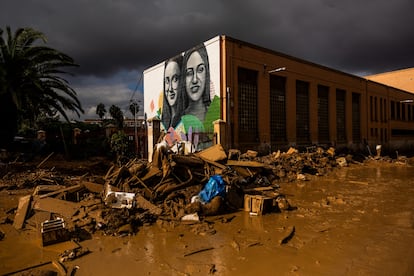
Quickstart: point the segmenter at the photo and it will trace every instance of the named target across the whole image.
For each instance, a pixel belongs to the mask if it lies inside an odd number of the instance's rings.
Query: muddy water
[[[96,235],[92,239],[82,242],[82,246],[89,248],[91,253],[73,261],[65,262],[67,268],[78,266],[75,275],[283,275],[414,275],[414,168],[404,166],[372,164],[342,168],[325,177],[314,178],[305,182],[281,184],[280,191],[296,209],[292,211],[255,216],[243,211],[221,216],[207,218],[204,223],[186,224],[165,223],[141,227],[136,235],[119,238]],[[33,237],[23,232],[19,234],[0,225],[6,237],[0,244],[0,274],[15,270],[29,264],[44,262],[56,258],[59,248],[45,250],[40,248]],[[292,229],[293,235],[288,235]],[[285,243],[280,242],[285,238]]]

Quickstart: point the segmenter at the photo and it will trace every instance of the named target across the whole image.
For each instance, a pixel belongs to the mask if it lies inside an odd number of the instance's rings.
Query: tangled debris
[[[103,177],[89,177],[85,176],[66,178],[54,171],[38,169],[27,173],[25,177],[21,178],[20,183],[12,182],[4,189],[33,188],[33,194],[22,198],[15,214],[14,224],[17,229],[23,228],[37,212],[46,212],[45,220],[52,220],[61,217],[65,222],[65,227],[73,235],[84,233],[92,234],[99,231],[107,235],[127,235],[136,232],[141,225],[152,224],[158,220],[179,222],[191,220],[202,221],[204,217],[242,209],[258,214],[268,212],[289,210],[291,206],[284,195],[278,193],[279,183],[306,179],[307,175],[323,175],[339,164],[333,148],[326,150],[319,148],[311,152],[301,153],[292,148],[283,154],[279,151],[267,156],[260,157],[253,150],[242,154],[237,150],[230,150],[227,154],[219,144],[203,151],[187,155],[176,154],[163,147],[157,147],[152,162],[134,159],[122,166],[112,165]],[[3,179],[10,177],[6,174]]]
[[[202,235],[215,235],[214,220],[208,219],[209,216],[232,213],[243,209],[253,215],[260,215],[271,212],[285,212],[293,209],[286,196],[278,192],[280,183],[305,180],[312,176],[323,176],[336,167],[345,166],[353,160],[351,156],[337,157],[333,148],[325,149],[315,148],[304,153],[292,148],[285,152],[278,151],[266,156],[260,156],[254,151],[241,152],[233,149],[226,152],[219,144],[203,151],[186,155],[175,153],[160,144],[156,146],[152,161],[134,159],[121,166],[113,165],[109,167],[104,175],[94,176],[92,171],[79,176],[66,176],[54,168],[48,170],[38,167],[34,170],[16,173],[5,173],[0,190],[30,189],[31,193],[20,198],[18,207],[6,211],[6,218],[2,218],[1,223],[12,223],[16,229],[32,228],[42,234],[43,246],[70,240],[79,241],[90,238],[94,234],[100,233],[104,235],[123,236],[136,233],[141,226],[157,223],[160,227],[170,227],[179,224],[189,224],[192,232]],[[77,246],[76,250],[61,253],[61,262],[81,256],[90,251]],[[295,230],[289,232],[281,243],[287,242]],[[231,218],[222,218],[223,222],[230,222]]]
[[[144,225],[156,224],[162,228],[176,227],[179,223],[193,233],[199,235],[216,235],[215,223],[231,223],[237,211],[244,210],[252,216],[262,215],[271,212],[282,212],[294,210],[285,195],[279,192],[279,184],[306,180],[314,176],[324,175],[336,167],[341,167],[356,162],[352,156],[336,156],[334,149],[310,148],[304,154],[293,148],[285,152],[275,152],[266,156],[260,156],[254,151],[248,151],[242,154],[239,150],[232,149],[226,152],[219,144],[203,151],[186,155],[172,152],[161,145],[156,147],[152,163],[145,160],[134,159],[120,166],[111,163],[100,173],[87,167],[75,176],[62,173],[57,162],[51,169],[40,169],[45,160],[36,166],[25,164],[10,166],[1,177],[0,190],[7,194],[21,196],[17,206],[10,209],[0,208],[0,224],[10,224],[7,229],[12,228],[36,231],[41,234],[42,241],[41,246],[48,246],[55,243],[70,245],[68,250],[63,250],[56,260],[51,262],[63,275],[68,271],[65,262],[69,262],[90,252],[88,248],[83,248],[78,241],[86,240],[97,234],[121,237],[134,234]],[[399,155],[396,160],[378,155],[365,160],[374,161],[396,162],[400,164],[410,164],[413,160]],[[296,235],[295,226],[280,228],[284,231],[278,242],[281,246],[287,243]],[[188,250],[184,257],[215,248],[209,246]],[[343,203],[343,198],[327,197],[327,202]],[[8,239],[8,232],[0,232],[0,240]],[[240,251],[240,244],[234,240],[231,246]],[[261,245],[256,240],[247,246]],[[352,181],[366,186],[366,182]],[[98,161],[92,167],[99,167]]]

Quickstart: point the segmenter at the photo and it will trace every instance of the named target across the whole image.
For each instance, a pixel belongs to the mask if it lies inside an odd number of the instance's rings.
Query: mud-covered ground
[[[56,261],[64,250],[78,246],[72,242],[68,242],[42,247],[39,233],[29,230],[18,231],[9,223],[1,222],[0,229],[4,236],[0,243],[0,275],[56,275],[65,271],[74,275],[286,275],[414,275],[414,169],[411,165],[374,161],[336,169],[323,177],[311,176],[309,181],[299,181],[288,183],[281,183],[280,192],[284,193],[294,210],[257,216],[243,210],[207,218],[201,223],[192,222],[184,223],[157,223],[140,227],[136,234],[119,237],[95,235],[81,242],[81,247],[89,249],[90,253],[73,260],[64,262],[61,268]],[[0,190],[0,210],[4,212],[17,205],[20,196],[30,194],[31,190]],[[23,269],[38,265],[36,269],[28,270]]]

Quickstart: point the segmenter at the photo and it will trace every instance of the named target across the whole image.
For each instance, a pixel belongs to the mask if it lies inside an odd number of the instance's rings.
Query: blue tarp
[[[224,197],[226,192],[225,187],[225,183],[221,176],[219,175],[213,175],[215,176],[211,176],[209,180],[204,187],[203,190],[200,191],[199,196],[201,200],[203,203],[207,203],[211,201],[215,196],[220,196]]]

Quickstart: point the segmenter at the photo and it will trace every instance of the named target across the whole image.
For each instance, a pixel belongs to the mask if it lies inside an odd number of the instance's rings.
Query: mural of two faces
[[[206,46],[204,43],[187,51],[165,61],[162,65],[162,91],[158,97],[158,106],[156,106],[157,99],[153,95],[149,102],[150,106],[149,114],[158,117],[161,121],[161,127],[163,131],[167,132],[166,141],[172,145],[177,142],[186,141],[191,142],[197,150],[211,146],[213,137],[213,122],[220,118],[220,104],[219,91],[216,92],[214,82],[219,80],[218,53],[213,54],[215,47],[214,43]],[[144,75],[144,82],[148,81],[154,85],[158,85],[153,80],[161,78],[145,78],[149,74],[159,75],[161,70],[145,70]],[[144,86],[144,92],[147,93],[146,88],[151,88],[148,86]],[[210,61],[212,56],[214,61]]]

